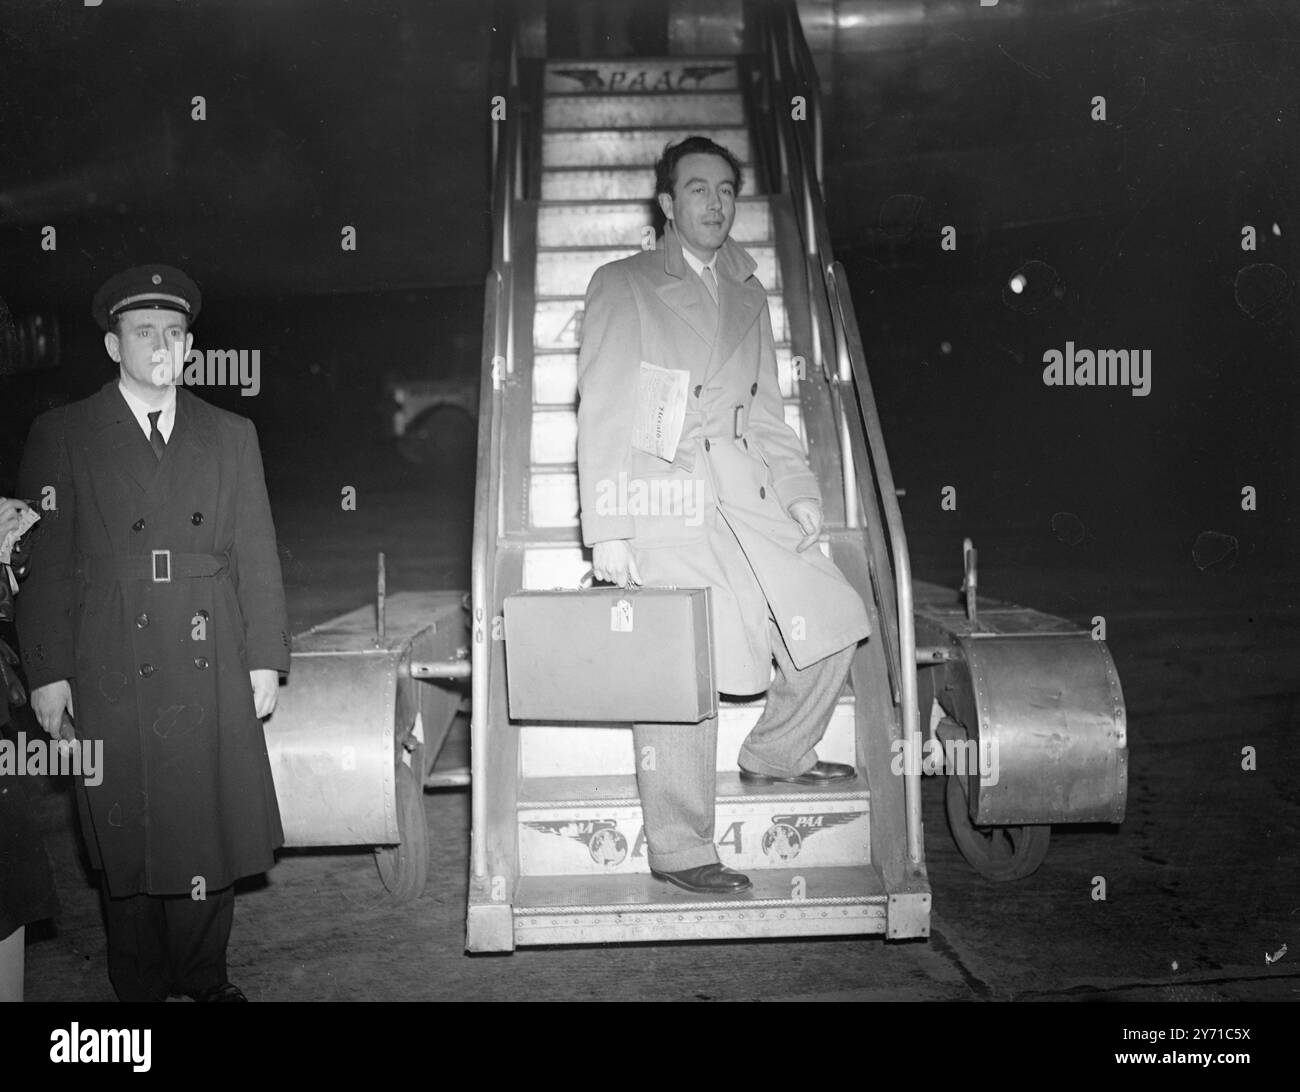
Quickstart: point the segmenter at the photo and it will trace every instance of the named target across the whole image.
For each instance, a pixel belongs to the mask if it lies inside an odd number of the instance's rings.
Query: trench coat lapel
[[[163,458],[159,460],[118,388],[117,379],[102,388],[92,409],[90,445],[97,456],[96,462],[142,493],[151,510],[165,502],[177,486],[191,480],[201,469],[215,442],[215,428],[208,415],[196,413],[196,399],[181,387],[177,389],[176,419]]]
[[[216,430],[212,415],[198,412],[203,403],[183,388],[178,388],[176,418],[172,433],[162,460],[158,464],[159,473],[151,494],[151,501],[162,504],[176,488],[181,487],[199,475],[210,458],[216,445]]]
[[[666,306],[681,318],[710,346],[714,344],[717,331],[717,323],[701,297],[701,293],[683,255],[681,243],[671,222],[666,227],[663,235],[665,268],[668,280],[654,289],[657,295]]]
[[[766,301],[765,293],[756,283],[749,281],[757,262],[738,244],[728,240],[718,254],[719,324],[711,356],[704,375],[706,381],[728,361],[759,315]]]
[[[106,469],[142,493],[147,493],[153,486],[160,473],[161,465],[120,391],[116,377],[103,387],[95,398],[90,411],[90,432],[87,443],[96,456],[93,465]]]

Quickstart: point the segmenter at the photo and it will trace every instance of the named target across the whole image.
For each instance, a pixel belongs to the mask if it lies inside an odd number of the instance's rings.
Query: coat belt
[[[187,553],[165,550],[153,550],[149,554],[117,556],[83,557],[78,561],[77,574],[89,584],[113,579],[164,583],[179,579],[215,577],[229,568],[229,557],[223,554]]]

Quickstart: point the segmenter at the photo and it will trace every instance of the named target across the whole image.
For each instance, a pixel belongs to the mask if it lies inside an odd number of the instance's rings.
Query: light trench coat
[[[766,293],[754,275],[755,261],[742,247],[728,239],[717,255],[718,320],[712,323],[712,303],[700,278],[687,264],[675,228],[670,224],[654,249],[598,268],[587,291],[578,368],[578,464],[583,541],[588,545],[611,539],[628,540],[641,578],[646,586],[711,587],[718,689],[729,694],[755,694],[768,688],[772,659],[770,614],[794,663],[801,669],[868,636],[870,628],[863,602],[838,569],[816,545],[797,553],[803,533],[787,509],[797,499],[822,500],[817,480],[807,464],[798,435],[785,423]],[[672,463],[631,446],[641,363],[690,371],[685,423]]]

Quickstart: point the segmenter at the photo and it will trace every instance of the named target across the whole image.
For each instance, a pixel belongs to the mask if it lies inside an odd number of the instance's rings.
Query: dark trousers
[[[121,1002],[163,1000],[170,994],[195,994],[227,981],[226,953],[233,921],[234,903],[233,885],[216,892],[209,891],[205,900],[195,900],[186,895],[169,896],[141,894],[120,898],[110,896],[106,884],[100,887],[106,920],[109,977]]]

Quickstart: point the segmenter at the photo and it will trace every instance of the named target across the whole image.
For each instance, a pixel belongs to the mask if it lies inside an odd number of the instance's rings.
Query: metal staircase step
[[[529,525],[538,528],[553,528],[578,527],[580,507],[576,473],[570,469],[551,472],[531,471],[529,483]]]
[[[540,247],[618,247],[639,248],[646,237],[646,229],[656,227],[651,199],[611,202],[556,202],[540,204],[538,211],[538,243]],[[772,242],[772,221],[767,197],[750,196],[739,198],[731,237],[744,246]]]
[[[573,944],[779,937],[821,935],[856,935],[884,933],[888,895],[874,868],[854,867],[755,870],[752,889],[730,899],[703,898],[654,879],[650,874],[520,877],[513,900],[514,942],[518,945]]]
[[[520,772],[527,777],[597,776],[602,774],[634,776],[635,759],[630,728],[593,725],[524,724],[520,726]],[[739,747],[763,711],[764,701],[742,702],[725,700],[720,704],[716,769],[720,772],[736,772]],[[817,750],[820,759],[851,764],[855,763],[855,702],[851,693],[846,693],[839,701]],[[576,587],[576,582],[558,586]]]
[[[609,247],[601,248],[544,249],[538,251],[536,269],[536,292],[541,297],[566,296],[584,294],[593,275],[599,267],[640,252],[640,248]],[[770,291],[781,287],[774,245],[758,244],[746,248],[756,263],[754,274],[765,289]]]
[[[541,161],[544,168],[569,167],[638,167],[648,173],[666,146],[693,135],[706,136],[731,151],[747,167],[752,161],[752,143],[748,131],[744,127],[695,126],[605,130],[577,129],[573,130],[553,129],[542,134]]]
[[[532,417],[530,457],[533,464],[557,464],[574,465],[577,457],[577,414],[574,408],[559,408],[544,410],[534,410]]]
[[[546,201],[565,200],[643,200],[649,202],[655,199],[655,178],[646,165],[632,167],[608,167],[586,168],[575,167],[547,168],[542,171],[541,186],[541,198]],[[751,182],[748,187],[752,195],[758,188]]]
[[[718,775],[716,802],[716,843],[722,864],[744,870],[772,868],[851,866],[869,862],[869,803],[865,786],[853,792],[824,789],[794,790],[793,786],[748,787],[734,773]],[[634,777],[603,776],[527,779],[521,783],[518,803],[520,875],[602,875],[648,871],[642,813]]]
[[[533,401],[536,406],[574,406],[577,400],[577,351],[565,351],[550,353],[538,353],[534,358],[532,374],[533,384]],[[779,384],[783,398],[797,397],[797,385],[791,364],[791,350],[788,344],[775,346]]]
[[[584,305],[584,294],[575,294],[569,296],[538,299],[535,303],[533,330],[534,348],[539,351],[577,349],[581,330],[581,318]],[[782,292],[768,291],[768,303],[776,342],[781,343],[790,341],[789,325]]]
[[[606,94],[614,92],[659,92],[678,93],[686,91],[736,89],[739,85],[735,57],[692,57],[686,58],[634,58],[602,60],[588,59],[555,59],[547,61],[544,79],[544,92],[578,92],[590,94]]]
[[[590,129],[662,127],[716,126],[740,126],[745,124],[743,100],[738,91],[611,94],[547,94],[543,106],[543,124],[545,129]]]

